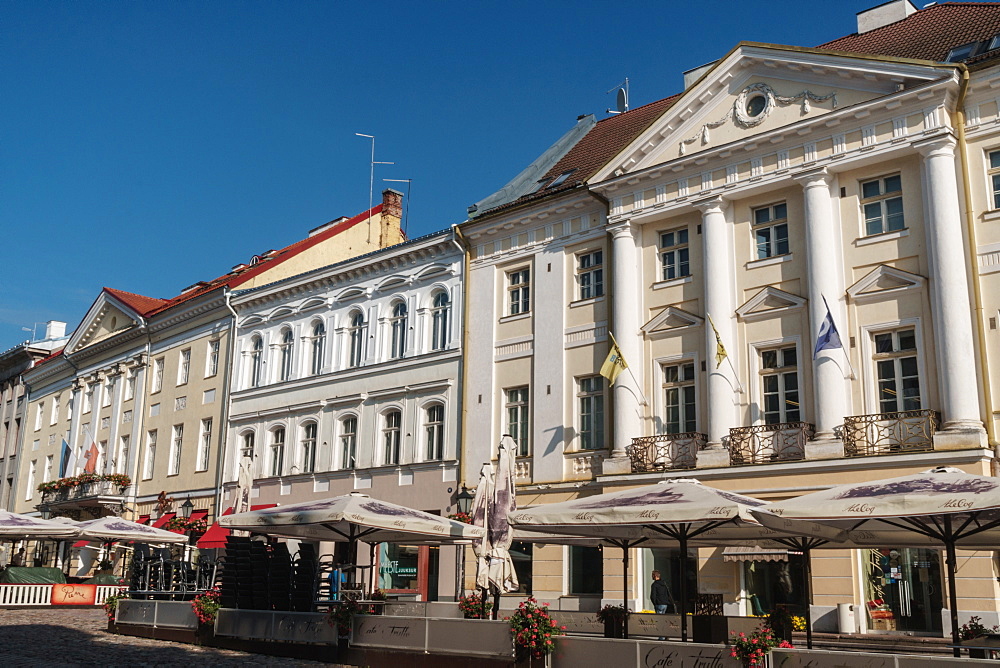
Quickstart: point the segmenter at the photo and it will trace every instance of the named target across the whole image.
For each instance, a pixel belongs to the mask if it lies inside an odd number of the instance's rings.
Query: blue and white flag
[[[839,333],[833,320],[829,306],[824,295],[823,300],[827,310],[826,316],[820,326],[813,357],[815,360],[821,350],[840,348],[843,349],[843,345]]]
[[[72,450],[64,438],[62,441],[62,448],[59,477],[62,478],[68,475],[73,475],[76,464],[76,459]]]

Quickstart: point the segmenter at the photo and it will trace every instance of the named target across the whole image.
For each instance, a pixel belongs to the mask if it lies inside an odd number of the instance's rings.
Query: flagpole
[[[737,371],[730,358],[719,333],[710,314],[706,311],[709,322],[716,337],[717,347],[716,357],[718,358],[719,352],[719,348],[721,348],[721,353],[724,359],[728,361],[731,369],[734,375],[734,379],[737,384],[737,392],[743,394],[744,390]],[[716,370],[721,364],[721,360],[718,360]],[[706,350],[706,357],[708,356]]]

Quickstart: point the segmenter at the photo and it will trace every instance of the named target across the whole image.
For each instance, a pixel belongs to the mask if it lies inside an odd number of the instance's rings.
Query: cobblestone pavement
[[[0,609],[0,666],[7,668],[26,666],[102,666],[126,668],[161,666],[190,666],[194,668],[205,668],[219,666],[315,666],[334,665],[295,659],[267,656],[158,640],[111,634],[106,631],[107,619],[101,609],[68,609],[39,608],[35,609]]]

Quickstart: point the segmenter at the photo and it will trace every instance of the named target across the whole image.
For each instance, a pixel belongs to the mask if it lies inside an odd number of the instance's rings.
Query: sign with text
[[[594,638],[564,636],[556,639],[556,649],[551,664],[552,668],[576,668],[583,665],[610,666],[617,668],[740,668],[741,663],[730,656],[730,650],[726,646],[705,644]]]
[[[96,593],[97,585],[71,584],[52,584],[51,605],[95,605]]]
[[[353,624],[350,642],[352,646],[380,648],[416,650],[423,651],[426,643],[427,619],[411,617],[356,615],[353,620]]]

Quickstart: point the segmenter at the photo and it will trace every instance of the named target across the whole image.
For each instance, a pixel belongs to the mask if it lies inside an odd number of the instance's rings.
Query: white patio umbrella
[[[0,538],[13,539],[27,539],[70,538],[78,535],[78,529],[74,526],[58,522],[0,510]]]
[[[515,528],[598,538],[606,544],[620,547],[623,551],[624,579],[624,600],[628,600],[628,550],[634,546],[679,545],[682,554],[680,586],[682,641],[687,639],[686,607],[687,601],[686,555],[689,545],[702,534],[712,531],[714,537],[733,541],[744,540],[761,532],[760,524],[749,512],[751,508],[763,506],[767,502],[705,486],[692,479],[675,479],[639,488],[580,498],[570,501],[528,508],[511,514],[510,522]],[[628,632],[626,616],[626,637]]]
[[[509,550],[513,540],[513,531],[508,521],[508,514],[516,509],[515,484],[514,472],[516,444],[508,434],[501,438],[498,450],[498,459],[495,469],[492,464],[484,464],[472,508],[473,524],[487,529],[484,540],[474,542],[474,551],[477,557],[477,586],[483,593],[484,608],[489,591],[494,592],[493,618],[498,615],[499,595],[504,592],[516,591],[519,585]]]
[[[186,535],[164,530],[141,524],[113,516],[109,516],[101,518],[77,523],[80,538],[99,540],[106,542],[119,541],[127,541],[147,543],[185,543],[189,540]]]
[[[1000,479],[969,474],[955,468],[939,467],[922,473],[877,481],[846,484],[804,495],[753,512],[762,523],[781,531],[792,530],[809,533],[817,524],[847,531],[842,547],[895,545],[921,547],[944,546],[947,557],[946,562],[949,587],[949,604],[955,657],[960,655],[956,584],[956,546],[995,549],[1000,541]]]

